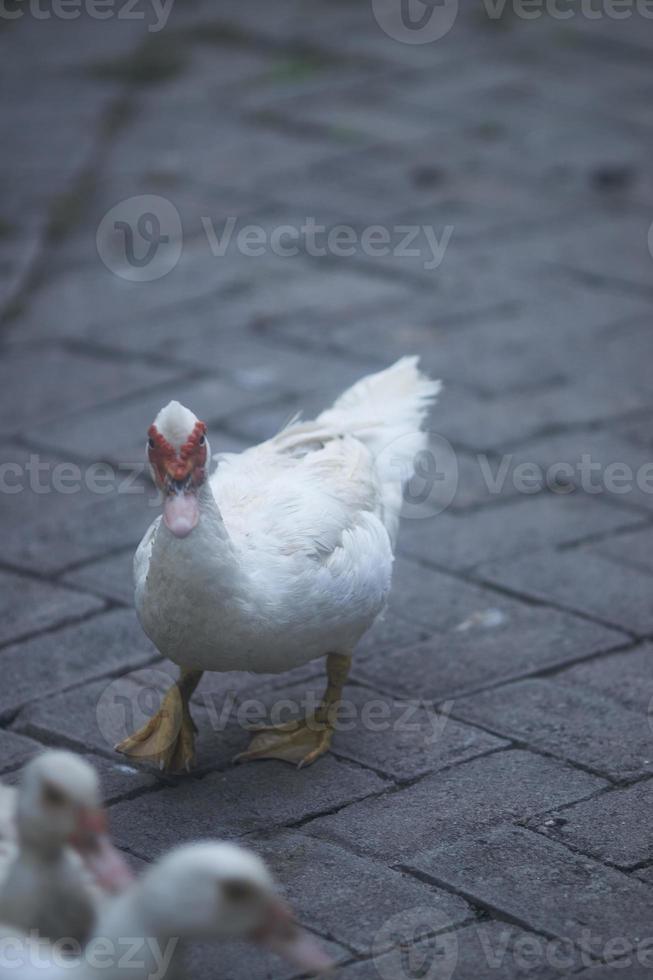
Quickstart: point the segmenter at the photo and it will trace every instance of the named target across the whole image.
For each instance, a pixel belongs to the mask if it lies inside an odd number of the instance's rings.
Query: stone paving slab
[[[370,955],[375,941],[380,948],[391,945],[395,938],[389,929],[384,940],[383,931],[388,919],[401,914],[404,929],[417,931],[421,925],[424,907],[429,908],[438,929],[452,928],[474,917],[474,913],[468,904],[456,896],[417,881],[407,875],[364,857],[358,857],[335,845],[308,837],[300,833],[286,832],[275,836],[249,838],[249,843],[264,857],[276,874],[284,879],[284,891],[301,919],[321,934],[337,940],[359,953]]]
[[[0,730],[0,768],[3,773],[15,768],[22,767],[40,748],[36,742],[12,732]],[[3,776],[4,783],[7,776]]]
[[[549,602],[586,615],[639,636],[649,635],[653,630],[653,613],[649,601],[652,583],[649,575],[605,558],[591,547],[522,558],[509,562],[500,562],[482,566],[477,572],[483,579],[542,602]]]
[[[566,683],[577,684],[587,691],[593,691],[618,701],[630,709],[647,714],[651,713],[653,702],[653,679],[650,671],[653,655],[653,647],[647,642],[640,646],[620,654],[608,655],[594,663],[580,664],[565,671],[558,676]]]
[[[163,789],[156,794],[117,805],[112,811],[112,823],[116,839],[142,857],[152,858],[178,843],[206,836],[231,838],[301,821],[367,796],[381,793],[388,784],[373,773],[327,756],[310,769],[298,771],[289,765],[276,762],[254,763],[233,768],[228,773],[216,773],[199,780],[183,781],[176,787]]]
[[[408,866],[427,878],[452,885],[483,905],[497,911],[538,932],[576,943],[589,953],[610,959],[623,954],[623,938],[635,945],[643,936],[650,937],[649,890],[640,882],[587,858],[575,855],[564,847],[522,828],[508,827],[447,847],[437,848],[412,860]]]
[[[576,804],[538,820],[533,826],[538,832],[584,853],[625,870],[640,864],[653,860],[653,846],[650,839],[649,816],[653,786],[650,780],[645,780],[633,786],[607,792],[588,802]]]
[[[245,941],[223,941],[219,945],[215,943],[199,944],[191,944],[184,959],[184,966],[188,976],[201,977],[205,980],[222,980],[233,977],[243,976],[250,980],[294,980],[301,976],[301,971],[274,955],[257,946]],[[337,976],[340,972],[339,964],[352,959],[352,954],[340,944],[320,938],[320,944],[337,968]]]
[[[385,980],[431,970],[434,976],[448,977],[452,980],[476,980],[480,976],[497,976],[504,980],[555,980],[566,974],[570,960],[569,953],[543,937],[519,928],[511,923],[488,920],[454,931],[416,942],[413,947],[399,946],[391,952],[360,963],[351,964],[342,970],[342,977],[348,980]],[[405,925],[399,917],[396,924],[400,929]],[[423,928],[428,926],[428,918],[425,914]],[[406,938],[410,934],[406,925]]]
[[[477,834],[503,821],[521,819],[549,808],[552,793],[562,802],[571,802],[591,794],[606,784],[603,780],[571,768],[556,760],[546,759],[520,751],[499,751],[490,756],[464,763],[445,773],[428,776],[411,787],[346,807],[335,814],[316,819],[305,825],[306,832],[391,864],[404,861],[412,855],[445,840],[454,841],[471,834]]]
[[[5,680],[0,697],[0,719],[6,719],[27,703],[37,698],[51,695],[65,687],[70,687],[83,681],[115,673],[137,664],[145,665],[157,654],[129,612],[116,611],[97,615],[86,621],[28,641],[19,645],[11,645],[0,651],[0,660]]]
[[[60,417],[87,411],[97,404],[119,398],[170,379],[171,372],[147,365],[133,364],[106,358],[99,360],[80,354],[53,350],[39,351],[23,351],[3,354],[0,377],[7,408],[13,410],[7,415],[3,414],[0,430],[3,434],[27,429],[36,423],[43,423],[47,429]]]
[[[37,633],[70,621],[84,617],[103,608],[103,602],[91,596],[18,575],[0,571],[0,645],[19,640],[31,634]]]
[[[595,551],[599,554],[626,564],[644,572],[653,573],[653,536],[651,528],[642,528],[636,532],[628,532],[622,535],[615,536],[599,543],[595,547]]]
[[[355,679],[389,693],[410,697],[414,690],[414,678],[419,677],[419,694],[436,702],[459,697],[465,693],[507,682],[518,677],[562,667],[576,661],[623,646],[628,638],[623,634],[557,611],[506,603],[501,596],[481,593],[485,600],[474,608],[466,619],[421,643],[399,648],[382,656],[355,658],[352,675]]]
[[[556,545],[570,544],[595,535],[607,535],[611,531],[633,527],[642,523],[640,516],[617,505],[609,506],[593,498],[542,494],[530,499],[526,494],[509,506],[496,506],[461,517],[443,513],[432,519],[405,521],[398,552],[444,567],[464,571],[482,563],[494,562]]]
[[[563,679],[536,679],[520,681],[493,691],[484,692],[456,703],[456,715],[466,720],[486,726],[498,734],[514,738],[562,758],[579,763],[616,780],[630,779],[653,772],[653,736],[646,717],[622,707],[617,699],[585,690],[579,685],[566,685]]]

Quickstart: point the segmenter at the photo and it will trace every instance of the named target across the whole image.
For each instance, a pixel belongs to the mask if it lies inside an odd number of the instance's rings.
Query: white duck
[[[303,972],[318,973],[330,968],[331,963],[314,938],[298,926],[276,892],[273,881],[265,865],[255,854],[229,843],[203,842],[180,847],[170,852],[145,873],[141,879],[104,909],[94,934],[76,963],[58,964],[53,950],[35,946],[33,941],[0,930],[3,952],[0,962],[0,980],[30,980],[37,977],[41,980],[120,980],[127,972],[131,980],[161,980],[179,976],[185,941],[247,939],[282,955]]]
[[[139,546],[134,560],[136,608],[143,628],[161,652],[181,667],[179,680],[165,696],[161,709],[143,728],[117,746],[118,751],[175,770],[189,768],[194,759],[194,729],[188,702],[204,671],[282,672],[327,654],[328,687],[317,711],[305,720],[259,731],[239,759],[274,758],[307,765],[328,750],[333,732],[328,709],[340,699],[356,644],[385,606],[390,589],[394,547],[404,484],[412,475],[415,457],[427,445],[422,423],[441,386],[419,372],[417,357],[405,357],[388,369],[360,380],[313,422],[295,422],[268,441],[239,454],[218,455],[219,467],[209,478],[206,468],[210,456],[205,425],[188,409],[173,401],[160,411],[149,430],[147,457],[153,477],[164,496],[163,516],[154,521]]]
[[[0,843],[0,923],[24,930],[33,930],[52,940],[68,939],[79,942],[88,937],[95,922],[98,901],[103,892],[118,892],[133,879],[120,853],[110,844],[106,831],[106,817],[101,807],[99,779],[95,770],[88,762],[68,751],[47,751],[31,760],[23,771],[19,790],[2,786],[0,828],[5,837]]]

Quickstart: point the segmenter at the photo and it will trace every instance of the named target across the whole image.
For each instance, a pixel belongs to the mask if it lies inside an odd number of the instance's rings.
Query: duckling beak
[[[254,940],[285,959],[303,972],[312,975],[322,974],[331,969],[333,964],[316,939],[302,928],[294,919],[290,911],[282,901],[274,899],[269,908],[266,919],[253,936]]]
[[[133,875],[121,854],[112,844],[107,831],[105,810],[84,808],[80,812],[76,831],[70,842],[80,855],[85,866],[98,886],[103,890],[111,894],[123,891],[133,880]]]

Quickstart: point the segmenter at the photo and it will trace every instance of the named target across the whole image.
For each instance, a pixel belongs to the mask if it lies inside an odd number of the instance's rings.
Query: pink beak
[[[179,538],[184,538],[192,531],[199,521],[200,512],[196,492],[182,492],[180,493],[173,493],[165,497],[163,512],[163,522],[173,535]]]
[[[266,921],[255,933],[252,939],[288,961],[302,971],[311,975],[321,974],[331,969],[333,964],[316,939],[297,924],[286,906],[279,898],[271,904]]]
[[[100,809],[82,809],[80,813],[77,830],[70,842],[80,855],[86,867],[96,883],[104,891],[110,893],[120,893],[134,880],[134,876],[120,853],[112,844],[107,833],[106,813]]]

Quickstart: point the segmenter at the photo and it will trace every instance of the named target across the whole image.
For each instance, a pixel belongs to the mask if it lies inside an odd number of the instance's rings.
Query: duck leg
[[[277,759],[296,764],[298,768],[309,765],[329,750],[334,730],[334,723],[343,688],[348,676],[351,664],[351,655],[329,654],[327,658],[327,688],[317,709],[303,720],[293,721],[271,727],[257,728],[247,750],[235,757],[234,761],[244,762],[259,759]]]
[[[192,719],[189,706],[190,699],[204,672],[197,670],[187,670],[182,668],[178,680],[165,694],[159,711],[140,729],[117,745],[115,750],[133,759],[155,763],[162,770],[173,772],[189,771],[195,760],[195,751],[194,746],[196,727]]]

